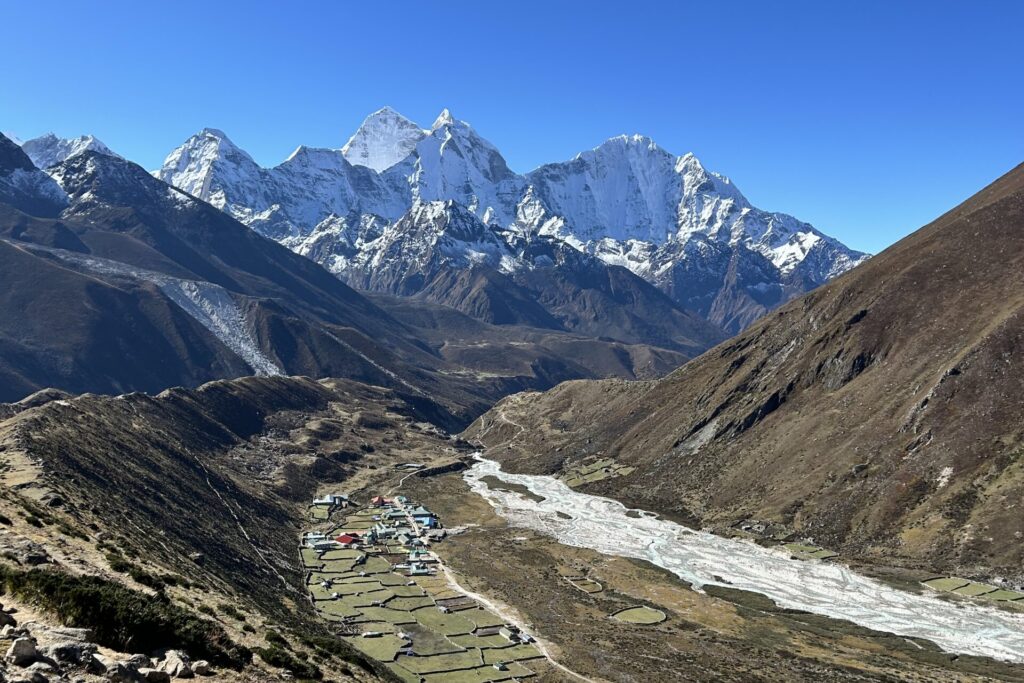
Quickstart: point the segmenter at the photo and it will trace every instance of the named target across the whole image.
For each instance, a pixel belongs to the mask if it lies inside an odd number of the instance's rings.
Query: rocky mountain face
[[[36,217],[3,206],[5,311],[32,310],[33,316],[10,316],[3,363],[13,376],[6,385],[16,398],[39,386],[54,385],[74,391],[143,389],[152,391],[176,384],[196,384],[223,376],[284,373],[349,376],[366,372],[385,378],[383,363],[397,367],[396,355],[424,356],[387,315],[316,266],[244,228],[224,214],[155,179],[139,167],[115,157],[90,151],[73,156],[50,170],[69,202],[57,220]]]
[[[455,422],[468,420],[506,393],[577,377],[661,375],[694,354],[678,350],[625,349],[621,342],[600,342],[620,363],[601,362],[599,370],[587,370],[569,350],[582,339],[555,325],[543,333],[516,328],[498,336],[482,325],[486,345],[501,359],[504,348],[531,349],[538,362],[524,365],[518,356],[502,368],[490,360],[464,355],[458,363],[424,340],[427,335],[386,312],[394,302],[385,297],[373,303],[313,262],[254,232],[219,210],[155,178],[136,165],[116,156],[91,150],[76,153],[41,173],[18,146],[0,137],[0,311],[0,400],[17,400],[48,385],[72,392],[158,391],[174,385],[195,386],[218,378],[278,374],[345,377],[402,390],[432,402]]]
[[[417,144],[429,135],[430,131],[426,131],[388,107],[385,107],[367,118],[359,129],[340,150],[348,161],[355,165],[367,167],[378,172],[382,172],[407,158],[416,148]]]
[[[0,202],[29,213],[45,216],[55,216],[68,204],[67,196],[55,181],[35,167],[31,160],[19,146],[0,134]]]
[[[1024,404],[1020,400],[1024,385],[1017,358],[1024,325],[1024,166],[1017,168],[953,210],[842,277],[780,308],[733,339],[660,380],[649,382],[569,382],[547,393],[519,395],[501,402],[468,430],[509,468],[539,472],[561,471],[599,455],[638,469],[632,474],[590,486],[589,490],[687,521],[692,526],[725,529],[745,519],[756,519],[840,551],[847,557],[1024,584],[1024,523],[1018,509],[1024,490]]]
[[[719,328],[679,306],[660,291],[624,268],[610,265],[551,236],[497,230],[481,221],[471,210],[453,200],[426,202],[416,200],[408,213],[393,223],[366,217],[352,217],[353,227],[342,218],[308,236],[283,240],[283,244],[320,263],[357,289],[417,298],[447,305],[491,324],[520,325],[612,338],[623,342],[652,344],[694,356],[725,337]]]
[[[286,162],[264,170],[219,131],[203,130],[170,154],[157,175],[165,181],[228,212],[251,227],[314,257],[351,284],[361,281],[359,261],[385,265],[391,271],[417,270],[419,264],[394,254],[386,265],[379,254],[417,239],[425,203],[453,201],[477,217],[491,232],[486,241],[542,238],[559,243],[611,265],[622,266],[659,288],[677,303],[730,332],[739,331],[763,313],[849,269],[867,258],[795,218],[754,208],[727,178],[707,171],[692,154],[676,158],[643,136],[619,136],[567,162],[548,164],[522,176],[511,171],[497,149],[446,109],[429,129],[423,129],[387,107],[370,115],[341,150],[299,148]],[[471,243],[445,268],[464,268],[478,259]],[[543,260],[519,265],[531,268],[547,264]],[[388,232],[386,245],[374,244]]]

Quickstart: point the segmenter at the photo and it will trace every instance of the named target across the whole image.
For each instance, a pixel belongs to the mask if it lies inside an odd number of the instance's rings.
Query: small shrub
[[[165,586],[163,579],[156,575],[150,573],[139,567],[132,565],[127,574],[134,580],[140,584],[161,592]]]
[[[322,679],[322,673],[319,668],[310,663],[301,661],[289,652],[273,645],[266,648],[256,648],[256,653],[269,665],[291,671],[297,679],[318,680]]]
[[[88,540],[88,536],[80,530],[61,520],[57,522],[57,527],[60,532],[66,536],[83,540]]]
[[[268,630],[265,635],[265,640],[271,645],[287,649],[291,648],[290,644],[285,638],[275,631],[271,630]]]
[[[246,616],[233,605],[229,604],[222,604],[217,607],[220,613],[242,622],[246,621]]]
[[[167,586],[179,586],[186,589],[192,586],[191,582],[185,578],[174,574],[163,574],[160,578],[163,583]]]
[[[107,553],[105,556],[111,569],[116,572],[121,573],[128,573],[134,566],[119,555],[112,553]]]

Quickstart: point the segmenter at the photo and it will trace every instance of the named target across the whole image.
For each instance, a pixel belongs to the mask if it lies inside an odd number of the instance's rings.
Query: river
[[[478,462],[463,474],[467,484],[512,525],[541,532],[566,545],[588,548],[604,554],[642,559],[670,571],[700,590],[704,585],[720,585],[763,594],[781,606],[846,620],[875,630],[930,640],[948,652],[985,656],[1011,662],[1024,662],[1024,614],[1002,611],[982,603],[946,601],[928,593],[917,595],[860,575],[839,563],[792,560],[786,552],[690,529],[642,511],[632,511],[617,501],[576,491],[553,477],[503,473],[498,463],[478,456]],[[534,495],[492,489],[482,479],[489,476],[530,490]]]

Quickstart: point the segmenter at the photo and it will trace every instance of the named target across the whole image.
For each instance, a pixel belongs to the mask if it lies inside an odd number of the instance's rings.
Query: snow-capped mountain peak
[[[61,138],[52,133],[47,134],[21,143],[21,147],[39,169],[45,169],[60,163],[73,156],[87,151],[91,151],[110,156],[120,157],[93,135],[84,135],[73,138]]]
[[[444,108],[432,124],[431,131],[435,131],[446,126],[452,126],[456,124],[456,120],[448,108]]]
[[[493,145],[478,134],[468,123],[455,119],[446,108],[434,123],[429,135],[417,144],[409,181],[415,199],[427,201],[452,199],[467,207],[487,223],[497,223],[504,226],[513,222],[519,197],[526,188],[524,178],[511,171],[501,154]]]
[[[262,170],[248,154],[233,143],[223,131],[215,128],[204,128],[170,153],[159,170],[153,174],[165,182],[223,209],[227,208],[230,203],[230,189],[248,188],[254,185],[259,186]]]
[[[27,154],[18,144],[4,135],[0,133],[0,202],[8,203],[22,210],[32,212],[38,215],[54,216],[62,210],[68,203],[67,195],[50,176],[36,168]]]
[[[675,172],[683,178],[683,182],[689,192],[704,191],[730,198],[744,206],[749,206],[747,200],[727,176],[708,171],[694,154],[691,152],[677,158],[675,165]]]
[[[619,135],[564,162],[546,164],[523,176],[512,171],[497,148],[445,108],[427,130],[387,106],[370,115],[341,150],[299,147],[286,161],[272,168],[262,168],[218,131],[206,129],[170,155],[158,175],[166,181],[221,208],[258,231],[331,263],[334,272],[360,272],[351,282],[366,288],[383,281],[413,283],[406,279],[422,260],[413,253],[444,254],[449,265],[482,259],[506,271],[512,261],[492,242],[493,232],[521,244],[556,243],[629,270],[656,285],[681,304],[734,331],[789,297],[847,270],[867,257],[791,216],[754,208],[729,178],[706,169],[693,153],[677,157],[644,135]],[[371,276],[366,268],[382,266],[386,260],[388,276]],[[460,215],[466,211],[488,230]],[[516,258],[516,268],[533,266]]]
[[[351,165],[344,155],[335,149],[320,148],[301,145],[281,164],[296,165],[300,164],[306,167],[333,171],[350,167]]]
[[[378,172],[382,172],[400,162],[412,153],[417,143],[427,135],[419,126],[389,107],[384,107],[368,116],[358,129],[341,149],[342,154],[352,164],[370,168]]]

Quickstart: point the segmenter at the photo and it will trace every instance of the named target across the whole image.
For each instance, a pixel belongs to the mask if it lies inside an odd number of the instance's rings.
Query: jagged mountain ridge
[[[609,338],[628,343],[649,343],[693,356],[725,337],[721,330],[681,307],[651,285],[624,268],[608,264],[553,237],[499,229],[485,224],[472,211],[455,201],[416,202],[407,214],[393,223],[353,215],[354,227],[341,218],[306,238],[285,239],[282,243],[322,264],[357,289],[415,297],[446,305],[490,323],[502,325],[518,324]]]
[[[635,135],[615,137],[567,162],[548,164],[522,176],[511,171],[497,149],[446,109],[429,129],[423,129],[388,107],[370,115],[341,150],[312,150],[302,147],[280,165],[264,170],[219,131],[205,130],[171,153],[157,175],[166,181],[225,210],[262,233],[297,246],[304,237],[323,243],[337,238],[351,248],[359,236],[355,226],[371,221],[395,224],[420,202],[454,200],[496,229],[556,239],[613,265],[623,266],[657,286],[682,305],[735,333],[766,311],[860,263],[866,257],[791,216],[755,209],[727,178],[707,171],[692,154],[675,158],[647,138]],[[716,255],[693,257],[693,244]],[[332,270],[340,273],[347,265],[337,262]],[[302,157],[315,157],[315,161],[296,162]],[[351,226],[357,234],[341,235]]]
[[[51,133],[19,143],[24,151],[38,169],[45,169],[63,162],[70,157],[87,151],[91,151],[111,156],[119,156],[98,139],[91,135],[84,135],[74,138],[61,138]]]
[[[500,360],[507,346],[516,352],[508,364],[466,354],[452,361],[441,344],[426,343],[423,332],[391,316],[386,309],[395,304],[386,297],[371,302],[313,262],[260,235],[210,205],[163,183],[140,167],[117,156],[89,150],[74,154],[45,172],[37,170],[23,150],[5,138],[0,142],[0,400],[17,400],[49,385],[72,392],[158,391],[174,385],[195,386],[214,379],[277,374],[344,377],[393,388],[436,404],[444,419],[464,422],[506,393],[577,377],[661,375],[693,355],[667,349],[629,348],[619,343],[588,340],[560,329],[534,330],[518,327],[498,334],[483,325],[480,343]],[[605,359],[594,369],[580,365],[577,350],[591,348]],[[519,356],[528,349],[537,362],[525,364]]]
[[[431,370],[431,358],[397,321],[312,263],[263,238],[208,205],[162,183],[136,165],[109,155],[86,150],[49,169],[68,204],[56,218],[30,215],[13,206],[0,206],[5,268],[4,311],[34,311],[33,316],[5,315],[11,326],[4,335],[6,388],[15,399],[41,386],[54,385],[74,391],[157,390],[178,384],[193,385],[216,378],[255,374],[366,375],[364,379],[381,383],[418,383]]]

